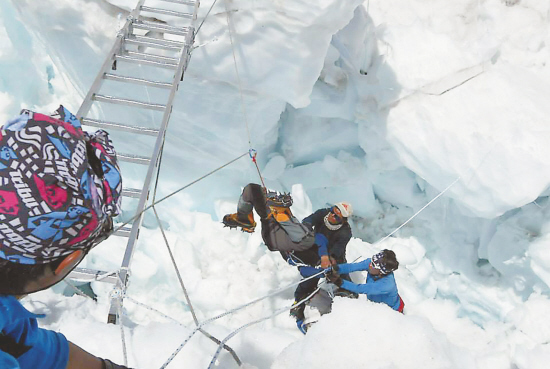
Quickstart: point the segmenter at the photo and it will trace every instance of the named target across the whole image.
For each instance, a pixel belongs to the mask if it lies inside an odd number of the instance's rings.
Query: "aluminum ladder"
[[[76,115],[83,125],[104,129],[111,133],[118,131],[126,141],[138,136],[149,136],[155,138],[152,153],[148,156],[136,154],[117,152],[119,163],[146,167],[142,188],[123,188],[123,214],[128,199],[138,200],[137,207],[130,212],[133,220],[130,226],[122,227],[114,235],[128,238],[124,256],[119,270],[115,272],[106,272],[81,268],[76,268],[68,277],[82,281],[101,281],[115,284],[111,299],[108,322],[117,323],[119,311],[122,305],[122,294],[128,283],[130,265],[143,220],[143,211],[147,206],[151,186],[158,174],[159,159],[162,153],[165,136],[172,109],[173,101],[188,64],[193,45],[195,32],[194,23],[197,17],[199,0],[163,0],[170,7],[178,10],[155,8],[144,6],[145,0],[140,0],[134,10],[130,13],[118,34],[116,40]],[[167,101],[163,103],[154,103],[125,96],[150,87],[154,90],[164,90],[164,94],[168,93]],[[128,122],[120,121],[128,118],[147,116],[148,112],[137,114],[137,110],[155,111],[158,116],[162,115],[160,122],[153,122],[148,126],[135,125]],[[91,117],[105,111],[102,106],[117,105],[119,122]],[[143,78],[142,66],[149,68],[149,76],[169,75],[168,81]],[[170,17],[177,24],[184,23],[184,26],[172,26],[154,17],[159,14]],[[109,94],[107,83],[114,92]],[[124,169],[121,167],[124,185]],[[116,148],[116,140],[112,138]]]

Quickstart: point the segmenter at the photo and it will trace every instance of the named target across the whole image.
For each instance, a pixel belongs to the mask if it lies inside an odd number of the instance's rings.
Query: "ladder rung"
[[[111,129],[129,132],[133,133],[153,136],[157,136],[159,131],[156,129],[148,128],[117,123],[104,121],[88,118],[82,118],[82,124],[103,129]]]
[[[151,159],[147,157],[130,154],[121,153],[117,153],[117,159],[121,161],[129,162],[139,164],[148,165],[151,161]]]
[[[151,37],[134,35],[130,35],[123,41],[127,44],[149,47],[168,50],[177,51],[181,50],[183,44],[179,44],[166,40],[156,39]]]
[[[129,35],[132,36],[137,40],[140,41],[148,42],[157,43],[160,45],[172,46],[176,47],[180,49],[184,46],[184,42],[165,39],[161,39],[153,37],[148,36],[136,35]]]
[[[160,111],[164,111],[167,107],[164,105],[151,103],[143,102],[135,100],[114,97],[105,95],[100,95],[96,94],[91,98],[96,101],[116,104],[123,105],[132,106]]]
[[[139,84],[154,87],[170,89],[173,84],[165,82],[154,81],[138,78],[126,76],[110,74],[111,73],[107,73],[103,75],[105,79],[112,80],[120,82],[125,82]]]
[[[165,33],[168,33],[176,35],[187,35],[189,32],[189,28],[187,27],[180,28],[164,24],[164,23],[144,21],[145,20],[137,20],[132,23],[133,28],[145,30],[150,31],[157,31]]]
[[[170,15],[178,17],[190,19],[194,19],[194,15],[190,13],[184,13],[176,11],[166,9],[154,8],[145,6],[141,6],[140,9],[141,11],[155,13],[157,14]]]
[[[132,228],[130,227],[124,226],[115,231],[114,234],[115,235],[122,237],[129,237]]]
[[[122,196],[130,197],[134,198],[138,198],[140,197],[142,192],[140,189],[128,188],[123,188],[122,191]]]
[[[91,282],[92,281],[99,281],[111,283],[116,284],[118,280],[117,272],[106,272],[102,271],[83,268],[75,268],[68,276],[69,279],[73,279]]]
[[[115,59],[127,62],[140,64],[141,65],[146,65],[158,67],[171,69],[175,69],[177,68],[177,64],[167,63],[161,60],[157,61],[152,60],[143,58],[129,56],[121,55],[115,55]]]
[[[179,62],[179,58],[169,57],[166,56],[147,53],[132,51],[125,51],[125,54],[131,56],[141,58],[148,60],[159,61],[163,61],[168,63],[175,64],[177,65]]]
[[[181,0],[161,0],[167,2],[175,3],[183,5],[186,5],[195,6],[195,4],[199,1]]]

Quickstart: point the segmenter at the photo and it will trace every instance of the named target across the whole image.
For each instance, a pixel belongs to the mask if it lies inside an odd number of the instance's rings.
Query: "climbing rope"
[[[225,343],[241,331],[251,326],[269,319],[276,316],[280,314],[304,303],[316,294],[320,289],[318,286],[314,291],[296,304],[294,304],[287,306],[275,311],[273,314],[261,318],[248,323],[240,327],[233,331],[221,341],[216,352],[211,361],[208,369],[212,369],[216,362],[219,355]]]
[[[376,245],[383,242],[394,234],[411,221],[424,210],[445,193],[463,178],[462,176],[458,176],[455,180],[425,205],[402,224],[389,234],[371,245]],[[466,183],[466,186],[470,182],[474,175],[485,162],[493,150],[496,145],[496,142],[492,147],[483,157],[475,168],[471,168],[469,172],[471,172],[470,177]],[[366,257],[362,256],[358,256],[353,262],[355,262],[360,259]]]
[[[214,321],[229,315],[233,314],[238,311],[271,297],[281,292],[297,285],[308,280],[318,277],[325,273],[325,270],[321,270],[320,272],[309,277],[305,278],[286,286],[280,288],[266,295],[259,298],[253,300],[243,305],[238,306],[225,312],[208,319],[204,321],[192,331],[188,337],[184,341],[176,350],[163,365],[160,369],[164,369],[177,355],[195,333],[201,329],[204,326]],[[295,304],[291,305],[289,308],[285,307],[284,310],[288,310],[293,307],[299,306],[309,299],[314,293]],[[271,316],[269,316],[263,320],[268,320]],[[244,329],[243,327],[240,328]]]
[[[445,193],[461,179],[461,175],[455,179],[455,180],[436,196],[424,206],[414,214],[407,220],[397,228],[389,234],[383,238],[373,244],[374,245],[375,245],[384,241],[390,237],[394,234],[411,221],[419,214],[436,200],[440,197]]]
[[[153,210],[158,223],[160,229],[171,260],[179,281],[180,285],[182,289],[189,308],[191,312],[194,321],[197,326],[200,326],[194,310],[187,291],[180,273],[176,262],[170,247],[165,233],[159,217],[155,207],[153,207]]]
[[[257,153],[256,150],[252,149],[250,149],[249,152],[249,154],[253,162],[254,163],[261,181],[263,189],[264,188],[266,188],[265,184],[256,160]]]
[[[248,143],[250,148],[252,147],[251,143],[251,139],[248,121],[246,108],[244,98],[243,90],[236,58],[235,50],[231,26],[230,14],[229,9],[227,4],[227,0],[224,0],[224,3],[226,11],[226,16],[228,28],[228,32],[231,45],[234,64],[238,85],[243,113],[244,118],[248,137]]]
[[[246,129],[248,140],[249,150],[250,156],[256,168],[261,181],[264,188],[266,188],[261,172],[257,163],[256,158],[257,152],[252,147],[250,131],[249,127],[248,116],[244,99],[242,84],[238,67],[237,62],[232,32],[230,12],[228,7],[227,0],[224,0],[224,3],[226,11],[226,17],[228,28],[228,32],[231,45],[232,53],[234,64],[235,71],[238,84],[239,91],[241,103]]]
[[[150,205],[146,207],[141,211],[127,221],[120,225],[115,228],[112,233],[116,232],[122,228],[127,225],[140,216],[146,211],[180,192],[202,180],[207,177],[224,168],[229,165],[248,154],[248,152],[246,152],[228,162],[221,166],[213,170],[197,179],[178,189],[172,192],[159,200],[154,202]]]
[[[195,38],[196,36],[200,30],[202,26],[208,17],[210,13],[217,1],[218,0],[215,0],[212,4],[208,11],[206,15],[199,26],[195,32]]]
[[[125,325],[121,323],[120,325],[120,329],[122,345],[124,361],[124,366],[128,367],[127,347],[125,337],[124,326]],[[118,305],[117,314],[117,320],[121,322],[122,312],[122,308],[121,304]]]
[[[85,293],[80,289],[66,279],[63,279],[63,282],[69,286],[76,294],[82,297],[88,298],[94,300],[95,302],[95,299]]]
[[[177,324],[181,326],[185,326],[184,324],[175,319],[160,311],[159,310],[149,306],[133,298],[126,294],[125,293],[124,298],[127,301],[133,302],[132,303],[143,308],[151,311],[164,318],[172,321]],[[124,315],[124,310],[123,313]]]

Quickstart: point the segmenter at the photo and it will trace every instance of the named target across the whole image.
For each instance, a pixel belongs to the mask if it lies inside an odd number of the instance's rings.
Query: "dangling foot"
[[[303,320],[297,320],[296,322],[297,326],[301,333],[303,333],[305,335],[307,332],[308,327],[304,322]]]
[[[243,232],[253,233],[256,226],[256,222],[254,220],[253,213],[245,214],[234,213],[230,214],[224,216],[222,221],[225,226],[232,228],[241,227]]]
[[[300,304],[301,305],[296,305],[298,301],[295,301],[294,304],[295,306],[291,308],[290,312],[290,316],[295,318],[297,320],[302,320],[302,322],[305,318],[304,313],[305,307],[304,303]]]
[[[305,317],[304,313],[305,307],[304,303],[300,304],[301,305],[296,305],[298,301],[295,301],[294,304],[295,306],[290,311],[290,316],[295,318],[296,320],[296,324],[299,330],[304,334],[306,334],[307,328],[307,327],[304,323]]]

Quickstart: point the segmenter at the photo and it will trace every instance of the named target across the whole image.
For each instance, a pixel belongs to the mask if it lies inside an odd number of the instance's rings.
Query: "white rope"
[[[234,45],[232,34],[231,25],[230,14],[229,9],[227,4],[227,0],[224,0],[224,5],[225,5],[229,36],[232,49],[232,53],[233,57],[235,70],[238,83],[242,109],[246,127],[248,139],[249,148],[252,148],[251,139],[246,109],[243,92],[242,85],[238,68],[237,63]]]
[[[462,179],[462,176],[458,176],[455,180],[436,196],[406,221],[388,235],[372,244],[372,245],[376,245],[382,242],[390,237],[398,231],[413,219],[431,204],[445,193],[453,186]],[[496,145],[496,142],[491,149],[486,153],[478,165],[474,168],[470,169],[471,175],[466,184],[466,186],[470,182],[474,175],[485,162],[493,150]],[[364,256],[359,256],[352,262],[355,262]]]
[[[183,348],[187,343],[200,328],[201,327],[195,327],[193,331],[191,333],[183,342],[170,356],[167,360],[159,369],[163,369],[167,367],[173,360],[176,356]]]
[[[121,330],[121,337],[122,345],[124,360],[124,366],[128,367],[128,361],[126,343],[124,330],[124,326],[121,319],[122,317],[122,312],[121,303],[119,303],[117,311],[117,314]]]
[[[226,163],[219,167],[196,179],[184,186],[174,191],[146,207],[140,212],[125,222],[117,226],[117,228],[112,231],[111,234],[115,233],[133,221],[154,206],[162,202],[175,195],[198,182],[220,170],[231,164],[244,156],[249,154],[248,151],[244,153]]]
[[[197,318],[189,296],[185,286],[175,259],[172,252],[167,238],[163,228],[162,224],[155,207],[152,207],[156,218],[164,240],[166,246],[173,266],[175,271],[186,300],[188,308],[189,308],[196,326],[200,326]]]
[[[233,331],[221,341],[217,348],[216,352],[211,361],[208,369],[212,369],[215,364],[220,353],[222,349],[226,342],[237,334],[241,331],[251,326],[269,319],[304,303],[308,300],[320,290],[318,286],[312,293],[297,303],[287,306],[275,311],[273,314],[261,318],[248,323],[238,328]]]
[[[210,14],[210,13],[217,1],[218,0],[215,0],[212,4],[208,11],[206,15],[199,26],[195,32],[195,38],[196,36],[200,30],[202,26]]]
[[[129,301],[143,308],[151,311],[161,316],[166,319],[170,320],[177,324],[181,326],[185,326],[185,325],[176,319],[171,317],[155,308],[149,306],[134,299],[127,295],[124,296],[124,297],[126,301]]]
[[[412,216],[406,221],[388,235],[376,242],[372,245],[375,245],[384,241],[390,237],[398,231],[412,220],[426,208],[445,193],[455,184],[462,178],[460,176],[457,178],[448,186],[423,207]]]
[[[70,282],[68,280],[64,279],[63,281],[80,296],[91,299],[91,300],[95,301],[94,298],[88,295],[81,290]]]
[[[183,348],[194,334],[198,331],[204,326],[216,320],[234,313],[245,308],[279,293],[285,290],[295,286],[303,282],[317,277],[324,273],[324,270],[321,270],[320,272],[309,277],[302,279],[299,281],[278,289],[264,296],[251,301],[249,303],[242,305],[218,315],[208,319],[199,324],[176,350],[176,351],[171,354],[169,359],[163,364],[160,369],[164,369],[176,356]],[[309,299],[313,294],[295,304],[291,305],[291,308],[295,307],[300,305]],[[225,341],[221,341],[223,342],[219,345],[223,348]]]
[[[285,287],[280,288],[267,295],[254,300],[246,304],[242,305],[238,307],[216,316],[205,321],[201,325],[201,326],[209,323],[213,321],[226,316],[234,313],[239,310],[252,305],[258,302],[273,296],[285,290],[295,286],[301,283],[306,281],[317,277],[324,273],[324,270],[321,270],[320,272],[309,277],[300,280],[289,285]],[[297,306],[301,303],[299,303],[294,306]]]

